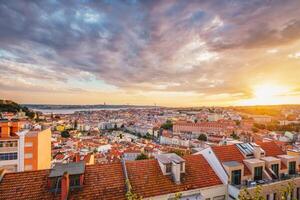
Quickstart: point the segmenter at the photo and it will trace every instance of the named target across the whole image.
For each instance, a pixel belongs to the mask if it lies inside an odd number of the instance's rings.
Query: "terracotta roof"
[[[250,175],[251,173],[247,166],[245,165],[243,161],[245,158],[240,151],[236,145],[227,145],[225,146],[213,146],[212,149],[217,157],[222,162],[236,161],[243,164],[244,166],[244,175]]]
[[[182,183],[178,185],[172,181],[170,176],[163,175],[160,168],[157,160],[147,160],[127,162],[127,168],[130,181],[134,192],[144,197],[156,196],[181,191],[212,186],[222,184],[222,183],[202,155],[190,155],[183,158],[186,160],[186,172],[182,180]],[[79,189],[71,192],[68,199],[119,199],[125,199],[125,179],[123,173],[122,167],[120,162],[116,163],[91,165],[86,166],[84,177],[84,185]],[[13,173],[9,173],[5,174],[0,184],[0,189],[1,199],[19,200],[36,199],[49,199],[56,200],[60,199],[60,194],[55,195],[48,190],[47,186],[47,182],[50,170],[39,170],[37,171],[33,171]]]
[[[265,152],[267,157],[268,156],[273,156],[277,157],[276,156],[285,154],[282,150],[276,143],[272,141],[273,142],[256,142],[256,144],[260,145],[260,146]]]
[[[176,192],[206,187],[222,184],[222,183],[218,177],[202,155],[190,155],[182,158],[186,160],[186,172],[183,179],[181,184],[177,185],[176,183],[172,181],[170,176],[163,175],[157,160],[145,160],[129,162],[126,164],[128,172],[130,182],[134,193],[136,193],[144,198],[154,196],[162,195]]]
[[[69,196],[69,199],[125,199],[125,179],[122,172],[122,167],[120,163],[115,163],[111,164],[91,165],[85,167],[86,168],[84,179],[84,186],[79,190],[72,191]],[[52,200],[60,199],[60,194],[55,196],[51,193],[47,187],[47,179],[49,175],[50,170],[37,170],[39,171],[34,171],[14,173],[7,173],[2,180],[0,185],[0,189],[1,199],[19,200],[38,199],[54,199]]]

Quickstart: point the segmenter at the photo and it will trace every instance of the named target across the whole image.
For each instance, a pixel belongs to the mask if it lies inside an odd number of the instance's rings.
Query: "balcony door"
[[[254,179],[255,181],[262,180],[262,175],[263,167],[262,166],[260,167],[255,167],[254,170]]]

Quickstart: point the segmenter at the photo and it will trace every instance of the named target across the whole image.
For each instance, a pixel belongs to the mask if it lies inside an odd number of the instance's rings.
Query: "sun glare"
[[[273,85],[269,85],[265,84],[267,85],[261,85],[254,88],[254,94],[257,99],[260,99],[273,98],[277,96],[281,95],[289,91],[288,90],[286,87]]]
[[[265,105],[280,104],[285,102],[282,102],[280,96],[282,96],[288,93],[290,90],[288,87],[284,86],[275,85],[269,84],[265,84],[261,85],[258,85],[253,88],[253,98],[246,100],[241,103],[244,105]]]

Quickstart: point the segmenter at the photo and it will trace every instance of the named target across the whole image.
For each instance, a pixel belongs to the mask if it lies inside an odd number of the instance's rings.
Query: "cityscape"
[[[0,1],[0,200],[203,200],[300,200],[300,0],[273,1],[205,0],[194,1],[172,0],[141,0],[27,1]]]

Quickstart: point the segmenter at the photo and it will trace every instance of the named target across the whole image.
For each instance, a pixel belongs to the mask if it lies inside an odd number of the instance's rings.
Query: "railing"
[[[264,179],[256,181],[247,181],[239,185],[232,185],[235,187],[239,189],[244,188],[244,187],[249,188],[256,187],[258,185],[264,185],[274,183],[291,179],[300,177],[300,174],[298,173],[294,174],[284,174],[279,177],[280,178],[274,179],[270,179],[272,180],[266,179]]]
[[[18,147],[0,147],[0,153],[6,153],[17,152],[18,151]]]

